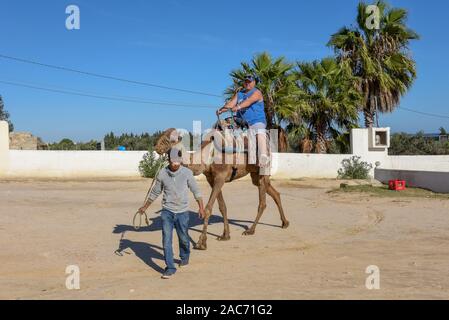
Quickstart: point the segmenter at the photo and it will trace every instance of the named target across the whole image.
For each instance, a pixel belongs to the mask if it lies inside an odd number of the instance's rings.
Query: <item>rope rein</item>
[[[135,230],[138,231],[142,226],[142,216],[144,216],[144,220],[146,225],[149,226],[149,222],[147,213],[145,212],[141,215],[138,210],[133,217],[133,221],[132,223]],[[143,204],[143,206],[146,204],[151,193],[154,188],[156,181],[157,177],[162,169],[163,168],[167,165],[167,161],[162,161],[159,165],[154,177],[145,197]],[[136,224],[137,216],[139,216],[139,224]]]

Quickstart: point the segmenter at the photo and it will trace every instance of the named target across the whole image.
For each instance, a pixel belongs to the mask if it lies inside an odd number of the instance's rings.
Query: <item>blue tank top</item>
[[[243,118],[249,125],[253,125],[257,123],[262,123],[267,124],[263,100],[261,100],[252,104],[250,107],[238,111],[237,116]],[[253,89],[246,93],[242,91],[237,93],[237,103],[241,103],[247,99],[252,96],[253,93],[257,91],[257,88],[253,88]]]

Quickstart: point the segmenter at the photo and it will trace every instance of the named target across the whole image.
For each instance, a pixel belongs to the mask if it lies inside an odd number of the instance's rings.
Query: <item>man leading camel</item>
[[[189,212],[188,211],[188,188],[192,191],[199,207],[199,215],[201,219],[206,216],[199,188],[191,170],[181,165],[182,163],[182,151],[173,147],[169,153],[169,164],[166,168],[162,169],[156,178],[156,182],[145,205],[138,210],[139,214],[144,214],[153,201],[163,192],[162,209],[161,215],[162,221],[162,228],[164,255],[165,262],[167,266],[161,278],[167,279],[171,277],[176,271],[173,258],[173,251],[172,242],[173,230],[175,227],[179,240],[180,257],[181,259],[180,266],[188,265],[190,253],[190,239],[188,233]]]
[[[218,115],[227,111],[230,110],[237,112],[237,116],[242,118],[249,124],[249,130],[250,146],[254,145],[257,135],[257,144],[259,152],[259,164],[262,168],[269,164],[269,158],[267,150],[267,141],[266,132],[267,122],[264,107],[264,102],[262,93],[256,87],[256,85],[259,81],[258,77],[250,75],[245,78],[243,85],[244,89],[236,93],[228,103],[217,111]],[[254,157],[256,153],[250,147],[249,162],[253,164],[257,162]]]

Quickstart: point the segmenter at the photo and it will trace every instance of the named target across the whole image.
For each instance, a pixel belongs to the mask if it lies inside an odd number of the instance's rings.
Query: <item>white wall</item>
[[[25,150],[9,150],[9,167],[5,174],[10,177],[113,177],[139,177],[138,167],[139,163],[146,151],[57,151]]]
[[[385,168],[400,170],[405,170],[428,171],[436,171],[449,172],[449,156],[445,155],[443,156],[390,156],[386,159],[387,161]]]
[[[37,177],[66,178],[101,177],[139,177],[138,165],[146,151],[58,151],[24,150],[9,150],[9,166],[2,176],[33,178]],[[350,155],[328,155],[306,154],[276,154],[273,157],[272,177],[276,179],[293,179],[306,177],[317,178],[336,178],[337,172],[341,165],[341,161]]]
[[[391,180],[395,180],[397,179],[406,181],[407,187],[414,187],[426,189],[431,190],[435,192],[442,193],[449,193],[449,172],[438,172],[434,171],[430,172],[429,171],[405,170],[383,169],[375,169],[375,178],[380,181],[386,184]]]
[[[42,177],[70,178],[87,177],[139,177],[138,165],[146,151],[39,151],[9,150],[9,135],[7,122],[0,121],[0,177],[21,177],[25,178]],[[388,156],[386,149],[375,150],[369,149],[368,139],[369,134],[367,129],[354,129],[351,133],[351,149],[354,155],[361,156],[362,160],[371,163],[374,167],[377,161],[380,168],[387,169],[449,172],[449,156]],[[307,154],[280,154],[274,153],[272,175],[276,179],[321,178],[336,178],[338,170],[341,166],[341,161],[353,155]],[[370,175],[374,176],[374,168]]]
[[[306,177],[313,178],[336,178],[338,169],[341,167],[341,161],[346,158],[350,157],[350,155],[308,154],[298,154],[292,153],[288,154],[282,153],[273,154],[273,161],[272,176],[276,179],[297,179]]]
[[[2,174],[4,175],[9,166],[9,126],[7,122],[5,121],[0,121],[0,177]]]

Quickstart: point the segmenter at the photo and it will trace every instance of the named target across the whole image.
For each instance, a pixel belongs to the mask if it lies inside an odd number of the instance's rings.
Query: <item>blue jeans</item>
[[[173,230],[175,227],[179,240],[180,258],[184,261],[188,261],[190,253],[190,239],[188,233],[189,216],[189,212],[178,213],[174,213],[168,210],[163,209],[161,214],[162,222],[163,247],[164,251],[164,259],[168,269],[177,270],[174,263],[172,242],[173,234]]]

